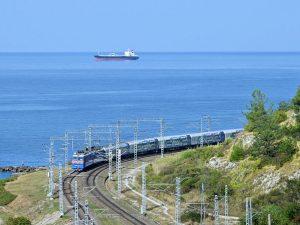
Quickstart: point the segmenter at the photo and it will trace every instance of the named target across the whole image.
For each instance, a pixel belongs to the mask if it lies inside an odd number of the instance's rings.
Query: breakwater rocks
[[[46,167],[40,167],[24,166],[7,166],[3,167],[0,167],[0,172],[4,172],[19,173],[27,173],[41,170],[45,170],[48,168]]]

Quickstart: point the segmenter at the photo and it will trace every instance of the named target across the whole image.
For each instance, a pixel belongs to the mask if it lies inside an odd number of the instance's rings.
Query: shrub
[[[199,212],[189,211],[184,213],[183,213],[181,217],[181,221],[183,222],[187,222],[191,221],[194,222],[198,222],[200,220],[200,216]]]
[[[255,215],[255,223],[253,223],[259,225],[263,225],[267,224],[268,218],[268,214],[272,215],[271,216],[271,218],[272,224],[281,225],[292,225],[293,223],[289,221],[289,219],[287,215],[283,209],[278,206],[274,205],[267,205],[261,208],[259,215],[258,213],[256,217]]]
[[[17,218],[9,217],[9,218],[6,224],[9,225],[31,225],[31,223],[29,219],[25,217],[21,216],[22,217],[15,217]]]
[[[278,111],[274,112],[273,117],[274,115],[274,120],[277,121],[275,122],[279,124],[287,120],[288,117],[287,116],[286,112],[282,110],[276,110]]]
[[[288,139],[281,140],[278,146],[278,153],[276,157],[276,164],[281,165],[282,165],[286,162],[290,160],[296,152],[297,150],[297,148],[296,141],[290,138],[286,138]]]
[[[245,153],[241,145],[234,145],[230,156],[230,161],[234,162],[235,161],[239,161],[243,159],[244,159],[245,155]]]

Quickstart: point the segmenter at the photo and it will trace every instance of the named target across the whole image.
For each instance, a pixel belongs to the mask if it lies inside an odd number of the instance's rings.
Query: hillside
[[[193,149],[171,155],[162,159],[158,159],[147,166],[147,181],[156,184],[174,184],[176,176],[181,178],[182,206],[182,221],[186,224],[198,224],[200,219],[199,211],[200,187],[203,182],[205,189],[205,199],[208,214],[212,215],[214,204],[214,195],[219,195],[220,215],[224,215],[224,193],[225,185],[228,185],[229,203],[229,215],[238,218],[231,218],[233,223],[239,218],[243,220],[245,212],[245,197],[252,197],[254,212],[254,224],[260,225],[267,224],[267,215],[271,214],[273,224],[280,225],[291,225],[300,224],[300,143],[299,134],[300,120],[299,116],[300,102],[300,89],[290,103],[281,103],[277,109],[267,108],[268,103],[265,96],[259,91],[253,92],[253,99],[245,115],[248,121],[245,131],[234,140],[228,139],[225,143],[215,146]],[[170,206],[174,206],[174,199],[175,185],[171,186],[167,192],[152,192],[149,184],[149,195],[166,202]],[[208,218],[206,224],[213,224]],[[170,213],[175,210],[170,207]]]

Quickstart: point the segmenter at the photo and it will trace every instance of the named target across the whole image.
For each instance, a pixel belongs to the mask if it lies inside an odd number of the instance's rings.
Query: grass
[[[58,210],[58,202],[56,198],[51,204],[46,197],[48,180],[47,175],[47,171],[36,171],[38,172],[29,173],[18,177],[15,180],[5,183],[5,192],[10,193],[14,198],[10,197],[11,202],[6,205],[4,209],[0,209],[0,214],[4,221],[6,220],[8,216],[24,216],[29,218],[32,222],[36,222],[41,220],[45,215],[50,214]]]
[[[12,179],[8,179],[0,180],[0,206],[4,206],[8,204],[13,201],[16,197],[17,196],[11,193],[5,189],[5,184],[8,182],[13,180],[15,178],[10,178]]]

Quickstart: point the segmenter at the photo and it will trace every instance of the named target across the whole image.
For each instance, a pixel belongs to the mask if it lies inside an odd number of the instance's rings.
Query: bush
[[[289,219],[287,215],[284,211],[283,209],[278,206],[274,205],[266,205],[261,209],[260,213],[256,215],[254,220],[255,220],[254,224],[260,225],[264,225],[267,224],[268,218],[268,214],[272,215],[271,216],[271,220],[272,224],[281,225],[292,225],[293,223],[289,221]]]
[[[296,152],[297,150],[297,148],[296,141],[290,138],[286,138],[288,139],[281,140],[278,146],[278,153],[276,157],[276,164],[281,165],[282,165],[286,162],[290,160]]]
[[[287,116],[286,112],[282,110],[277,110],[279,111],[274,112],[274,120],[277,121],[275,122],[279,124],[287,120],[288,117]]]
[[[9,225],[31,225],[31,223],[29,219],[25,217],[21,216],[22,217],[15,217],[17,218],[9,217],[9,218],[6,224]]]
[[[234,145],[230,156],[230,160],[231,162],[243,160],[245,156],[245,153],[241,145]]]
[[[189,211],[190,212],[186,212],[182,214],[181,219],[181,220],[183,223],[191,221],[194,222],[198,222],[200,220],[200,216],[199,212]]]

